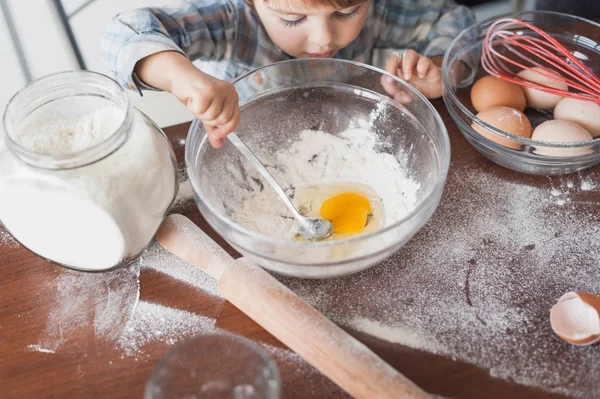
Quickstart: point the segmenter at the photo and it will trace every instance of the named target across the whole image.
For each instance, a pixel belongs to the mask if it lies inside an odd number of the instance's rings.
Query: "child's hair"
[[[352,7],[359,4],[365,2],[365,0],[304,0],[308,5],[325,6],[332,6],[341,9]],[[245,0],[248,5],[253,6],[253,0]],[[263,0],[267,3],[271,0]]]

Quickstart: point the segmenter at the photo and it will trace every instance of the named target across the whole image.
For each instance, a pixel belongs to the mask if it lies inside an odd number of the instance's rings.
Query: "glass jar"
[[[145,386],[144,399],[196,398],[227,399],[281,399],[281,383],[280,374],[276,364],[266,351],[255,342],[241,336],[225,332],[218,332],[210,334],[201,335],[186,341],[171,349],[156,365]]]
[[[177,164],[172,146],[163,132],[145,115],[130,105],[128,95],[115,81],[103,75],[85,71],[54,74],[32,82],[12,98],[4,114],[4,131],[0,139],[0,222],[13,237],[32,252],[57,264],[77,270],[98,271],[113,269],[140,255],[150,242],[176,196],[178,189]]]

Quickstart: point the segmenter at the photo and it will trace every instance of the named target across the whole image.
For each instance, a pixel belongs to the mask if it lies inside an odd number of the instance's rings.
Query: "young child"
[[[233,84],[202,72],[192,64],[193,60],[229,60],[223,78],[230,80],[252,69],[287,59],[312,57],[337,58],[369,63],[374,49],[408,49],[402,56],[394,52],[387,61],[385,70],[407,81],[429,98],[441,97],[442,92],[441,61],[444,51],[459,32],[474,22],[473,14],[465,7],[457,6],[453,0],[186,0],[177,8],[146,8],[120,14],[108,25],[102,45],[103,57],[121,84],[135,90],[163,90],[171,92],[202,122],[214,147],[220,147],[224,137],[235,129],[239,121],[238,96]]]

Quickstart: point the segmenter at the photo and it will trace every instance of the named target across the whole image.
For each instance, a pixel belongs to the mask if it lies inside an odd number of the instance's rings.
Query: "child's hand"
[[[201,121],[207,132],[209,141],[213,147],[217,148],[221,147],[223,138],[237,127],[240,114],[237,91],[231,83],[217,79],[200,71],[182,54],[172,51],[165,51],[148,56],[137,63],[135,69],[140,79],[147,84],[156,88],[171,92],[180,101]]]
[[[222,147],[222,140],[238,126],[240,115],[238,94],[233,84],[215,78],[200,71],[195,68],[180,75],[172,80],[171,91],[202,123],[208,135],[209,141],[214,148]]]
[[[421,56],[414,50],[409,49],[402,55],[394,53],[388,60],[386,64],[386,71],[408,82],[421,92],[427,99],[435,99],[441,97],[443,84],[441,70],[429,57]]]

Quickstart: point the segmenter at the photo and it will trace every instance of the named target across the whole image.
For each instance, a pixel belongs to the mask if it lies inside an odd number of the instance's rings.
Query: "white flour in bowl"
[[[59,263],[87,270],[102,270],[118,265],[122,260],[138,255],[151,239],[175,195],[176,179],[175,167],[172,163],[170,148],[165,141],[143,118],[142,114],[135,112],[131,136],[118,150],[102,160],[86,166],[62,170],[49,170],[28,166],[14,155],[4,143],[0,143],[0,219],[13,236],[35,253]],[[73,119],[59,118],[42,120],[22,127],[15,135],[15,140],[24,148],[46,154],[66,154],[98,144],[112,134],[123,121],[124,112],[114,107],[104,107],[92,114]]]
[[[295,188],[311,185],[346,183],[358,183],[371,187],[383,202],[385,226],[401,219],[417,206],[417,193],[419,189],[419,183],[415,182],[401,166],[396,156],[376,150],[379,145],[377,135],[369,128],[360,127],[347,130],[338,135],[334,135],[320,131],[308,130],[301,132],[299,139],[289,147],[281,150],[274,157],[277,167],[267,167],[278,182]],[[248,170],[247,183],[257,185],[254,191],[247,190],[245,185],[233,185],[236,189],[233,195],[238,201],[232,204],[234,217],[237,222],[245,227],[269,236],[293,238],[295,231],[295,221],[290,218],[287,210],[270,187],[257,187],[262,184],[254,170]],[[243,174],[236,164],[231,163],[226,166],[237,181],[245,180]]]

